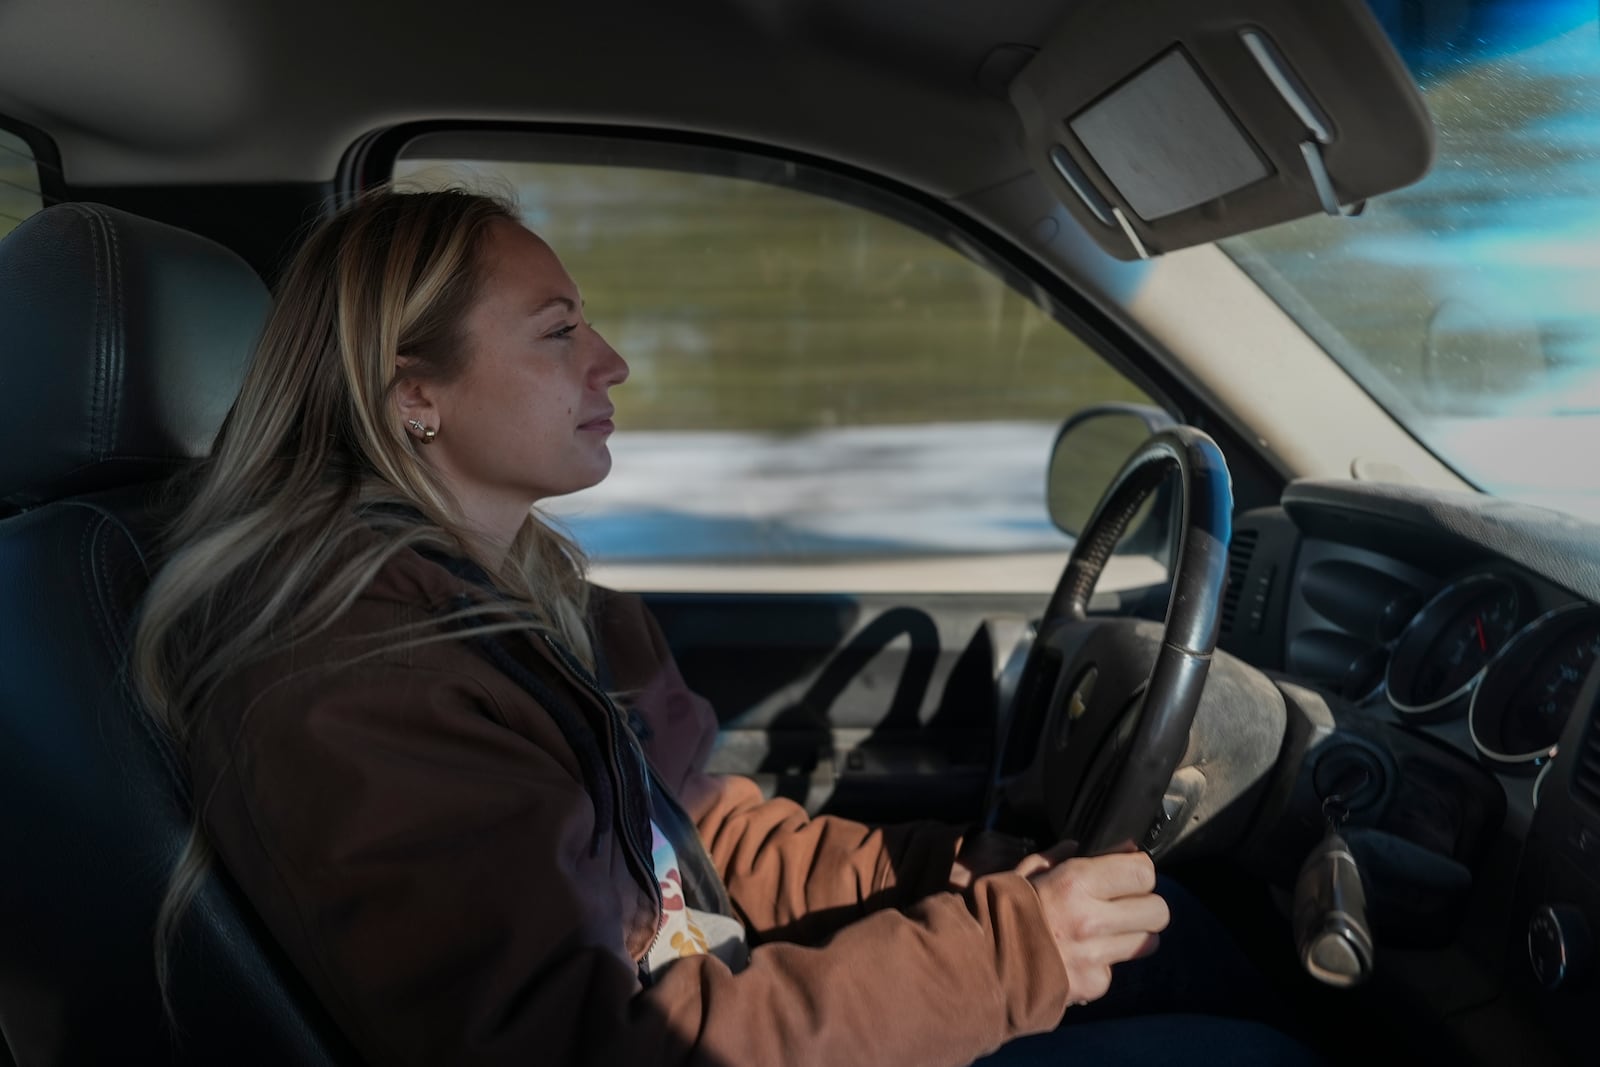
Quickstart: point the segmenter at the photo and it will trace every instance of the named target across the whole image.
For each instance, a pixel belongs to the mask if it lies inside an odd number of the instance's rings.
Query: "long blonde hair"
[[[495,222],[518,220],[514,207],[501,199],[458,190],[373,193],[323,221],[302,245],[285,274],[241,391],[207,458],[184,483],[184,501],[164,540],[166,561],[146,594],[134,638],[132,673],[147,707],[165,733],[184,752],[221,680],[242,666],[319,633],[348,608],[391,556],[412,546],[465,556],[468,544],[454,500],[399,422],[391,396],[404,356],[406,377],[448,382],[463,370],[468,355],[461,324],[478,291],[485,240]],[[575,544],[531,511],[493,579],[503,594],[533,622],[509,621],[505,607],[466,609],[451,618],[474,617],[465,634],[532,626],[549,632],[591,664],[583,557]],[[170,952],[178,921],[200,886],[213,858],[197,796],[191,835],[170,880],[156,928],[157,978],[169,1013]],[[460,627],[446,634],[430,623],[433,634],[395,634],[396,644],[465,636]]]

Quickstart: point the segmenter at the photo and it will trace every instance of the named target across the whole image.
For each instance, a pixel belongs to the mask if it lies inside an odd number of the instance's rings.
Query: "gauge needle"
[[[1481,617],[1475,617],[1475,624],[1478,640],[1482,651],[1487,651],[1487,643],[1482,621]]]

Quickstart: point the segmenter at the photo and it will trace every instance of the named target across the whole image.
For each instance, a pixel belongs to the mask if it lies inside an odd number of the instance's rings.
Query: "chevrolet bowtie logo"
[[[1098,675],[1098,669],[1090,666],[1081,676],[1068,701],[1068,711],[1069,721],[1076,721],[1086,713]]]

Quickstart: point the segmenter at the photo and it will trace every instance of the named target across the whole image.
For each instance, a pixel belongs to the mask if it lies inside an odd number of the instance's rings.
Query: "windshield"
[[[1486,491],[1600,519],[1600,137],[1600,31],[1595,0],[1375,0],[1371,5],[1418,81],[1438,129],[1438,157],[1420,183],[1375,200],[1355,219],[1309,218],[1222,243],[1223,248],[1414,435],[1468,480]]]

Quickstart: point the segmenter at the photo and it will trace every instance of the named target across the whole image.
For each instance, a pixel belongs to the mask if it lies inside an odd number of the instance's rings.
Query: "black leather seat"
[[[172,987],[183,1040],[175,1042],[164,1020],[155,981],[152,950],[154,917],[189,824],[187,790],[177,762],[131,696],[124,667],[131,617],[149,576],[152,520],[162,478],[206,450],[235,393],[270,300],[258,277],[234,254],[200,237],[103,207],[64,203],[27,220],[0,244],[0,516],[0,581],[0,997],[0,1035],[20,1065],[83,1063],[310,1064],[354,1061],[349,1051],[222,871],[213,876],[183,923]]]

